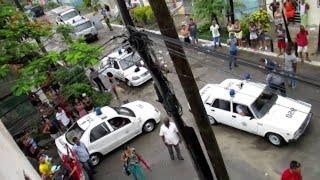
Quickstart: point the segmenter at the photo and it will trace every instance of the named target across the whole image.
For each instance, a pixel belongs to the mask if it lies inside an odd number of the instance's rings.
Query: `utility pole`
[[[285,17],[283,10],[282,11],[282,18],[283,18],[286,31],[287,38],[288,42],[288,44],[291,44],[291,46],[293,42],[292,41],[288,27],[288,23]]]
[[[317,54],[320,54],[320,25],[319,23],[318,30],[319,28],[318,33],[318,41],[317,46],[318,44],[317,50]]]
[[[212,129],[209,122],[206,110],[205,109],[195,80],[192,71],[185,55],[184,49],[181,45],[177,45],[167,41],[164,41],[175,68],[179,79],[185,94],[191,108],[191,111],[193,115],[206,149],[210,160],[218,180],[228,180],[229,178],[219,147]],[[165,1],[166,0],[149,0],[150,5],[152,9],[158,24],[161,34],[167,37],[179,40],[179,37],[175,28],[175,25]],[[179,55],[175,54],[176,51]]]
[[[235,19],[234,8],[233,0],[229,0],[230,10],[231,23],[234,24],[235,23]]]
[[[123,20],[125,25],[129,32],[130,36],[129,41],[132,46],[136,49],[141,57],[148,68],[153,78],[155,85],[155,89],[158,97],[160,93],[159,101],[162,101],[164,107],[167,112],[173,119],[184,141],[188,151],[193,161],[192,161],[197,173],[200,180],[212,180],[214,179],[208,163],[199,141],[193,128],[186,125],[181,117],[181,107],[176,97],[170,88],[168,81],[159,68],[155,63],[150,52],[151,51],[146,43],[150,41],[148,37],[136,31],[128,10],[124,1],[122,0],[117,0],[118,6]],[[206,118],[207,127],[210,127],[209,123]]]
[[[26,15],[24,13],[24,9],[20,3],[19,0],[14,0],[15,3],[20,12],[24,14],[23,15],[26,21],[30,21]],[[36,41],[42,52],[46,54],[47,52],[47,51],[43,45],[39,37],[34,37],[34,38]]]

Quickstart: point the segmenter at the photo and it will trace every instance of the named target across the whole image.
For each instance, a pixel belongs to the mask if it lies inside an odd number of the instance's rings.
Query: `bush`
[[[62,95],[70,100],[74,100],[76,98],[80,98],[83,93],[86,93],[90,98],[91,96],[94,106],[105,106],[110,104],[112,98],[112,94],[110,93],[101,93],[94,90],[89,84],[83,83],[72,83],[74,84],[69,84],[64,86],[62,89]]]
[[[131,12],[134,20],[138,22],[139,23],[145,24],[149,23],[151,23],[149,24],[154,23],[155,18],[153,14],[153,12],[150,6],[146,6],[142,7],[138,7],[134,8]]]
[[[258,10],[254,12],[250,15],[250,20],[254,22],[255,23],[261,23],[261,24],[265,31],[268,31],[270,28],[270,21],[269,16],[266,10],[262,9]]]

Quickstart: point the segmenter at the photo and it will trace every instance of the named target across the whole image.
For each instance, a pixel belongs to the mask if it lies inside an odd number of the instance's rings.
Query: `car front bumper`
[[[306,120],[304,122],[300,128],[299,129],[297,133],[291,140],[290,138],[288,142],[293,142],[297,140],[305,131],[309,124],[312,118],[313,114],[313,113],[310,112],[307,116]]]
[[[150,73],[148,73],[148,74],[142,77],[140,75],[140,78],[136,80],[131,80],[130,82],[132,86],[139,86],[143,84],[149,80],[153,78],[152,77]]]

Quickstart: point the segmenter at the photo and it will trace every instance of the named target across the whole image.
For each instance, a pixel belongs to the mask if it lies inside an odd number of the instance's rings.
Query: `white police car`
[[[141,58],[138,54],[121,48],[121,49],[117,50],[105,57],[100,61],[100,68],[99,72],[103,74],[103,75],[107,77],[107,72],[111,73],[114,77],[120,80],[125,82],[129,86],[139,86],[144,83],[151,79],[152,79],[152,77],[147,68],[144,67],[140,64],[143,64]]]
[[[278,95],[269,91],[265,84],[251,82],[249,81],[234,79],[227,79],[219,84],[208,84],[201,89],[200,93],[211,124],[220,123],[252,133],[264,137],[272,144],[276,146],[280,146],[286,142],[290,142],[298,139],[304,132],[310,121],[312,116],[311,109],[312,105],[307,103]]]

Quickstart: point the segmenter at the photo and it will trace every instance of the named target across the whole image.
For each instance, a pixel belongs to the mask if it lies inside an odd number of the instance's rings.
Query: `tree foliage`
[[[225,8],[226,4],[224,0],[195,0],[194,3],[194,11],[197,18],[202,19],[211,20],[213,13],[217,15],[217,16],[221,16],[222,14],[222,10]]]
[[[74,29],[74,27],[70,25],[66,24],[60,24],[62,25],[58,25],[56,29],[56,32],[61,34],[62,35],[65,42],[68,43],[72,43],[72,39],[71,34]]]

